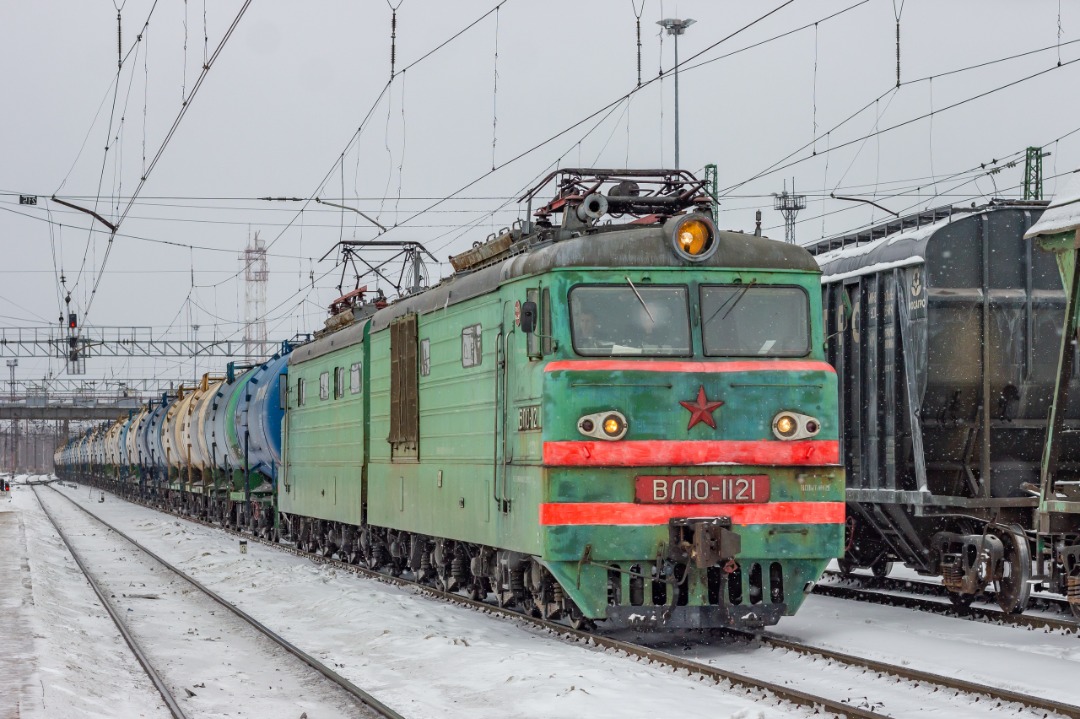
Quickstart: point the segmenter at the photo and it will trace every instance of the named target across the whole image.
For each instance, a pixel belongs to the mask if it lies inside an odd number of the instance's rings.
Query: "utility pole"
[[[11,461],[10,470],[13,474],[17,472],[18,468],[18,446],[19,440],[18,423],[18,419],[13,419],[11,425]],[[17,358],[7,359],[6,363],[10,371],[10,400],[14,405],[15,399],[15,372],[18,362]]]
[[[681,169],[680,158],[679,125],[679,74],[678,37],[685,32],[688,27],[696,22],[694,19],[683,19],[667,18],[656,22],[675,38],[674,42],[675,62],[674,70],[675,96],[675,141],[674,145],[675,155],[675,169]]]
[[[19,363],[17,358],[7,359],[6,363],[10,372],[10,399],[13,403],[15,400],[15,369]]]

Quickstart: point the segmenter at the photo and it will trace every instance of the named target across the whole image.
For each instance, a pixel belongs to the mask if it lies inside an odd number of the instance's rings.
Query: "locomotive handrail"
[[[499,399],[500,395],[500,361],[501,341],[504,335],[501,322],[496,338],[495,347],[495,381],[494,414],[493,455],[493,501],[499,503],[498,488],[498,482],[500,471],[499,445],[500,425]]]

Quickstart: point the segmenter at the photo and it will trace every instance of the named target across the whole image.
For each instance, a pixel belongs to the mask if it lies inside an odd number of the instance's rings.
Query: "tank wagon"
[[[845,514],[835,371],[825,360],[819,268],[805,249],[755,236],[715,229],[703,183],[684,171],[567,170],[553,173],[523,197],[529,219],[450,259],[456,273],[432,288],[414,290],[395,302],[366,301],[361,287],[332,304],[332,315],[315,340],[253,369],[231,367],[225,378],[186,410],[204,447],[201,485],[182,477],[199,475],[194,450],[187,460],[181,439],[162,439],[184,414],[168,396],[145,412],[136,429],[141,478],[149,477],[175,507],[269,533],[309,550],[395,573],[408,571],[425,581],[584,625],[597,620],[642,627],[762,627],[796,611],[830,559],[843,554]],[[533,213],[533,201],[554,183],[556,197]]]
[[[436,286],[386,306],[355,304],[327,323],[334,328],[291,354],[282,477],[276,486],[282,536],[314,551],[338,554],[395,572],[409,570],[448,589],[461,589],[581,623],[602,619],[644,627],[765,626],[796,610],[830,558],[842,553],[844,474],[839,466],[835,373],[824,360],[818,270],[802,248],[754,236],[715,230],[702,184],[686,172],[571,170],[554,173],[521,199],[529,203],[553,182],[557,197],[534,213],[537,221],[513,227],[451,260],[456,273]],[[636,218],[625,225],[601,220],[626,214]]]
[[[879,226],[859,235],[832,239],[810,247],[821,267],[828,356],[839,375],[843,462],[846,469],[849,522],[846,555],[841,568],[869,567],[883,576],[895,559],[923,574],[940,576],[955,602],[965,604],[992,582],[999,603],[1006,611],[1023,611],[1030,593],[1041,456],[1053,394],[1065,298],[1052,257],[1034,248],[1022,237],[1044,210],[1045,203],[998,202],[979,208],[941,208]],[[1062,464],[1074,469],[1080,453],[1080,434],[1063,435]],[[1080,428],[1080,405],[1075,396],[1063,412],[1067,427]],[[1078,380],[1074,369],[1069,380],[1074,387]]]
[[[173,394],[165,393],[140,410],[107,425],[92,428],[59,448],[54,459],[60,477],[103,480],[119,491],[154,501],[166,508],[233,527],[243,527],[269,538],[275,525],[274,492],[281,453],[281,426],[284,410],[277,374],[284,374],[289,350],[287,346],[282,353],[259,365],[228,365],[225,376],[204,375],[196,385],[180,388]]]

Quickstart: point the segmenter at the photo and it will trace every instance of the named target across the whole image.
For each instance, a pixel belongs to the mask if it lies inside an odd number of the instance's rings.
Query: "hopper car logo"
[[[539,430],[542,428],[541,419],[540,405],[529,406],[518,408],[518,431],[528,431]]]
[[[911,293],[914,298],[921,294],[922,289],[921,278],[921,271],[917,269],[912,273],[911,286]]]

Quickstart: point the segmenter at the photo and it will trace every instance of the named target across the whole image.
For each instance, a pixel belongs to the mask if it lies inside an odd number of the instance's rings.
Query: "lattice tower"
[[[792,194],[787,192],[785,180],[784,190],[778,194],[774,193],[774,208],[782,213],[785,221],[785,242],[795,244],[795,221],[798,212],[806,207],[806,196],[794,194],[794,181]]]
[[[259,233],[255,232],[241,258],[244,275],[245,291],[245,320],[244,339],[246,360],[254,362],[263,360],[261,349],[267,338],[267,333],[265,317],[268,274],[268,266],[265,242],[260,239]]]

